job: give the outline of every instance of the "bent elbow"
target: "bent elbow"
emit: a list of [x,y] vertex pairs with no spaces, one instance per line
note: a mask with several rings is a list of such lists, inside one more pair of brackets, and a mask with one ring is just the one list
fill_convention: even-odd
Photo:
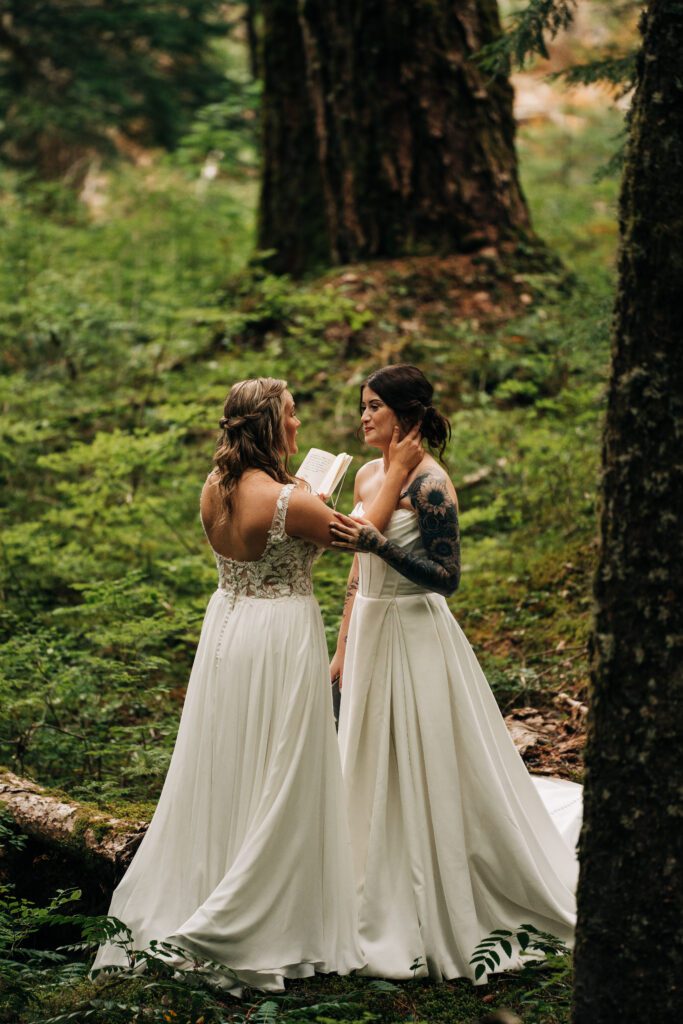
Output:
[[444,588],[444,596],[451,597],[458,590],[460,582],[460,573],[458,572],[449,577]]

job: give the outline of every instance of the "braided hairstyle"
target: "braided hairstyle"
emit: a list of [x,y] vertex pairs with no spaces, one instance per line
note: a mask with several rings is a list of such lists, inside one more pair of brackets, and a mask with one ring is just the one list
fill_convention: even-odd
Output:
[[259,469],[278,482],[287,483],[293,479],[288,470],[287,444],[284,429],[284,399],[287,381],[266,377],[237,382],[231,388],[225,400],[223,415],[219,422],[221,432],[218,438],[214,459],[219,475],[219,484],[227,513],[231,511],[236,487],[246,469]]
[[422,436],[430,448],[434,450],[440,462],[444,463],[443,455],[451,435],[451,426],[449,421],[432,403],[434,389],[420,369],[412,364],[396,364],[381,368],[371,373],[360,385],[360,403],[362,412],[363,388],[367,386],[378,395],[382,400],[395,414],[406,432],[419,423]]

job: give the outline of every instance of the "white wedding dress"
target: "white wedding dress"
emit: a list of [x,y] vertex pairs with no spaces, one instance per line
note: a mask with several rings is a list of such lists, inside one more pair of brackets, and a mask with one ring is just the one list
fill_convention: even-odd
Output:
[[[314,971],[347,973],[364,963],[358,943],[355,889],[339,759],[330,695],[327,653],[321,614],[312,592],[311,571],[318,547],[285,534],[286,507],[294,484],[281,490],[264,554],[257,561],[241,562],[216,555],[220,586],[210,599],[186,696],[176,744],[162,794],[147,833],[128,870],[115,891],[109,913],[131,928],[137,949],[154,939],[169,941],[201,959],[214,961],[233,970],[240,981],[223,980],[227,989],[241,983],[267,990],[281,990],[284,978],[310,976]],[[111,944],[101,946],[92,969],[126,964],[123,952]]]
[[[495,700],[471,648],[443,598],[407,580],[375,555],[361,552],[359,586],[352,613],[345,661],[339,736],[359,899],[359,924],[367,975],[394,978],[410,977],[414,961],[422,963],[417,973],[437,978],[475,977],[469,961],[477,944],[495,928],[514,929],[528,922],[571,943],[575,918],[576,844],[581,816],[581,787],[575,783],[531,778],[514,747]],[[424,552],[415,512],[401,508],[394,513],[385,534],[393,542],[414,552]],[[519,964],[514,952],[512,961],[502,957],[501,970]]]

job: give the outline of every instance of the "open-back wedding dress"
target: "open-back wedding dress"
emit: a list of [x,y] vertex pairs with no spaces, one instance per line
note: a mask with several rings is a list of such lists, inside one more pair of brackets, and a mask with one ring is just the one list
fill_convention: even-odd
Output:
[[[438,978],[475,977],[469,961],[477,944],[495,928],[514,929],[528,922],[570,943],[573,934],[576,869],[575,845],[581,816],[581,787],[571,782],[531,778],[514,747],[495,700],[471,648],[443,598],[406,579],[374,554],[359,553],[360,577],[350,624],[344,671],[339,736],[359,899],[359,924],[367,975],[410,978],[415,961],[422,963],[417,973]],[[403,508],[395,511],[384,534],[394,544],[424,554],[416,512]],[[363,515],[362,504],[352,514]]]
[[[264,552],[257,561],[239,562],[216,554],[220,586],[210,599],[189,684],[175,748],[160,800],[144,840],[114,894],[109,913],[130,927],[137,949],[154,939],[168,941],[201,958],[232,968],[241,983],[272,991],[283,987],[283,978],[307,976],[316,971],[346,973],[364,963],[358,945],[355,889],[339,759],[330,698],[327,653],[321,614],[312,592],[311,569],[319,548],[285,533],[287,505],[294,485],[285,485],[280,493]],[[101,946],[93,968],[126,964],[123,950],[109,944]]]

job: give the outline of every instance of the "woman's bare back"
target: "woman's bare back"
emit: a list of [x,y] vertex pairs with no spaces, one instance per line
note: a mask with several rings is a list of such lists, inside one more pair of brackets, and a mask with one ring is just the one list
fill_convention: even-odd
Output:
[[239,481],[234,492],[231,512],[227,511],[219,485],[218,473],[214,470],[207,478],[201,493],[200,506],[201,520],[208,539],[213,549],[223,557],[240,561],[257,561],[264,554],[278,496],[283,485],[259,470],[247,471]]

